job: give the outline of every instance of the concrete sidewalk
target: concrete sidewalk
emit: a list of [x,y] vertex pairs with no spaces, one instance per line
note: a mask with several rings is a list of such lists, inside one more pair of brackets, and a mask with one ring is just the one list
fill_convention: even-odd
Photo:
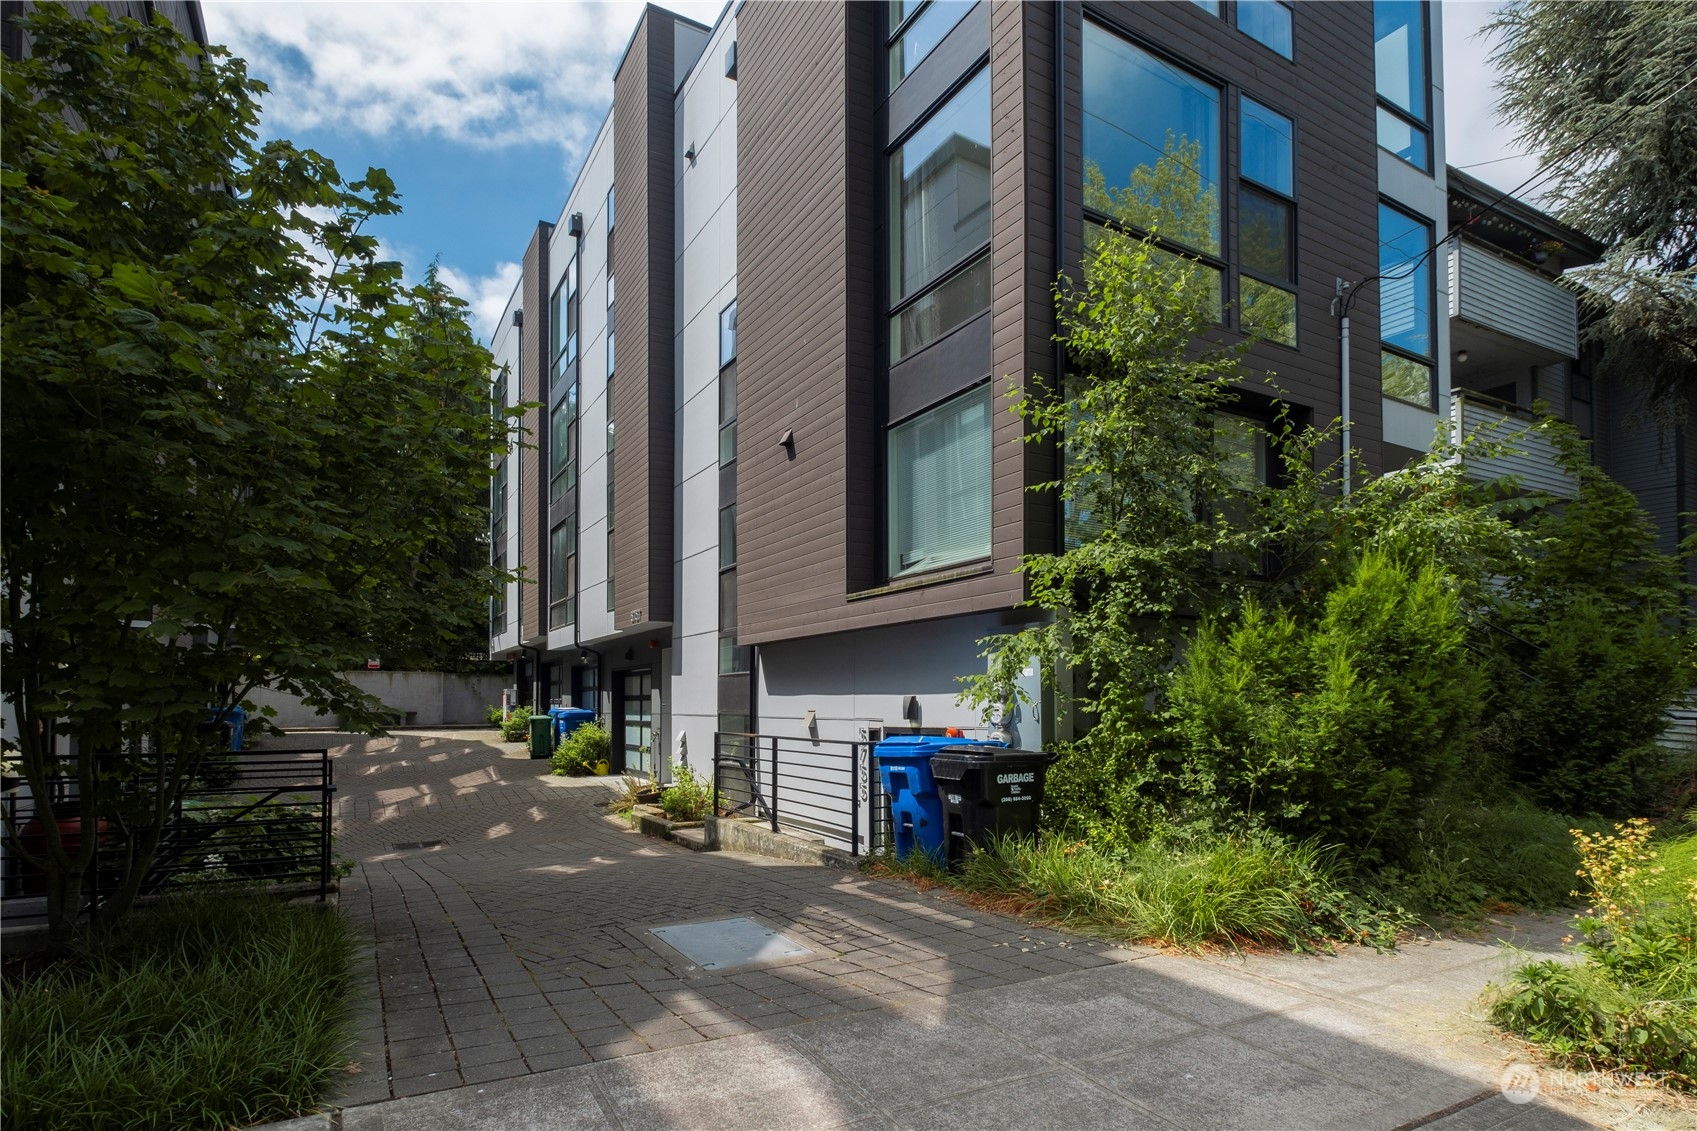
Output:
[[[358,861],[343,890],[343,909],[373,940],[357,1005],[361,1050],[323,1115],[272,1126],[297,1131],[373,1129],[981,1127],[1408,1128],[1670,1126],[1620,1104],[1563,1111],[1542,1101],[1510,1105],[1497,1085],[1513,1052],[1467,1012],[1482,987],[1509,965],[1495,939],[1417,943],[1393,955],[1190,957],[1117,947],[1023,924],[967,906],[949,894],[847,872],[721,853],[698,854],[633,833],[595,808],[610,782],[548,778],[546,765],[480,735],[442,731],[371,741],[324,735],[337,749],[339,850]],[[748,915],[810,951],[777,964],[705,971],[659,941],[650,928]],[[1530,919],[1498,924],[1498,934],[1536,952],[1554,949],[1561,925]]]

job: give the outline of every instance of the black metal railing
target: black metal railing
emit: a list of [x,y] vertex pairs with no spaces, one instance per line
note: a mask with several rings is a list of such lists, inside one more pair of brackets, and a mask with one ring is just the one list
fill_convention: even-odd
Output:
[[[268,749],[215,755],[166,820],[158,849],[142,881],[138,894],[150,898],[182,885],[268,885],[309,890],[316,887],[320,901],[327,897],[333,875],[332,839],[334,768],[327,749]],[[84,877],[81,914],[92,914],[110,897],[136,846],[121,819],[106,819],[98,823],[99,844]],[[8,846],[0,863],[0,913],[7,923],[25,923],[46,917],[45,877]],[[7,829],[36,851],[44,851],[45,837],[34,801],[26,789],[13,789],[0,802]],[[74,810],[74,780],[51,781],[57,814]],[[67,822],[63,828],[80,838],[80,828]]]
[[888,816],[873,764],[872,742],[796,738],[733,732],[714,733],[713,777],[717,816],[754,818],[767,824],[773,832],[786,831],[816,836],[846,849],[854,857],[879,851],[888,838]]

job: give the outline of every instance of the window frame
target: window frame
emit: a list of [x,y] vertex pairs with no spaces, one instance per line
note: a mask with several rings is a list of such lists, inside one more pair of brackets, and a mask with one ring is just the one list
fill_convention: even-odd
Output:
[[[1421,141],[1421,161],[1416,162],[1383,145],[1376,116],[1375,139],[1376,147],[1425,174],[1433,175],[1432,103],[1432,50],[1429,0],[1400,0],[1418,4],[1420,11],[1422,101],[1425,107],[1424,117],[1398,104],[1380,92],[1377,66],[1375,76],[1375,98],[1378,112],[1387,113],[1410,128]],[[1376,57],[1378,39],[1375,35],[1375,53]]]
[[1283,0],[1259,0],[1259,2],[1279,7],[1285,10],[1286,28],[1290,43],[1290,52],[1287,53],[1253,33],[1245,29],[1242,19],[1242,6],[1247,0],[1235,0],[1234,5],[1233,22],[1239,32],[1252,41],[1288,61],[1294,62],[1295,42],[1295,10],[1293,5]]
[[[1176,58],[1094,11],[1087,11],[1084,21],[1086,35],[1092,24],[1160,63],[1169,66],[1218,91],[1216,106],[1220,173],[1217,179],[1219,248],[1217,254],[1203,251],[1156,233],[1152,242],[1163,251],[1195,262],[1215,272],[1219,283],[1218,326],[1229,328],[1227,295],[1228,279],[1234,267],[1229,258],[1226,189],[1230,172],[1227,166],[1226,141],[1230,137],[1231,113],[1228,96],[1233,85],[1211,76]],[[1150,237],[1151,233],[1092,208],[1080,198],[1085,231],[1092,223],[1139,240]],[[1089,112],[1081,95],[1080,105],[1082,134],[1082,115]]]
[[[890,581],[916,577],[989,559],[994,553],[994,457],[995,393],[993,381],[978,381],[887,427],[884,431],[884,467],[885,471],[883,536],[885,545],[883,574]],[[896,526],[900,512],[896,495],[897,486],[896,461],[893,449],[897,433],[968,398],[982,398],[985,406],[985,461],[983,486],[986,520],[982,549],[975,545],[970,553],[935,561],[926,560],[919,564],[903,567],[900,562],[901,547],[897,545]]]
[[[1298,200],[1300,186],[1298,153],[1299,143],[1297,119],[1240,87],[1237,91],[1237,179],[1238,185],[1237,238],[1235,242],[1238,301],[1236,315],[1238,330],[1245,332],[1243,277],[1291,296],[1293,316],[1292,340],[1288,342],[1272,337],[1262,337],[1259,342],[1295,350],[1300,349],[1300,286],[1299,240],[1301,211]],[[1245,172],[1246,102],[1282,119],[1289,125],[1289,175],[1291,187],[1289,193]],[[1247,242],[1243,235],[1245,191],[1252,197],[1259,196],[1285,208],[1288,219],[1285,254],[1288,276],[1280,280],[1249,264],[1245,254]]]
[[885,93],[892,93],[917,71],[920,67],[964,20],[975,4],[975,0],[945,0],[945,2],[962,4],[959,15],[943,29],[931,48],[909,65],[904,62],[900,78],[896,77],[897,48],[906,36],[936,5],[936,0],[924,0],[914,5],[911,11],[898,15],[897,6],[901,0],[889,0],[885,5]]
[[[994,246],[993,197],[984,205],[992,215],[983,240],[960,252],[956,259],[909,294],[901,295],[901,247],[895,242],[903,227],[903,205],[897,161],[906,145],[976,81],[991,82],[989,62],[983,61],[971,67],[945,91],[943,95],[898,136],[890,140],[883,152],[885,191],[884,215],[885,297],[885,333],[890,343],[888,364],[893,366],[913,357],[990,309],[991,302],[964,319],[951,323],[924,344],[906,352],[900,352],[896,327],[901,315],[988,260]],[[992,110],[987,123],[987,135],[993,143],[994,117]]]
[[[1381,397],[1430,412],[1436,412],[1438,405],[1437,339],[1438,319],[1435,263],[1437,242],[1435,222],[1416,214],[1394,201],[1380,196],[1376,216],[1377,240],[1380,254],[1378,295],[1379,347],[1381,354]],[[1426,281],[1425,295],[1427,314],[1426,337],[1431,352],[1423,356],[1407,346],[1387,341],[1384,336],[1386,271],[1383,258],[1385,250],[1383,216],[1386,209],[1423,228],[1426,234],[1426,251],[1415,271],[1425,271]],[[1383,383],[1383,357],[1386,353],[1426,368],[1428,378],[1428,401],[1423,403],[1386,392]],[[1418,259],[1414,256],[1392,271],[1397,271]]]

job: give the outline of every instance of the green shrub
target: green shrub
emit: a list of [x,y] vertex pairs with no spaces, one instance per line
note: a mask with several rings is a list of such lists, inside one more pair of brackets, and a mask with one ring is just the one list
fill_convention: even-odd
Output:
[[1319,621],[1307,626],[1287,612],[1265,610],[1252,599],[1232,621],[1205,624],[1170,678],[1168,694],[1184,760],[1173,786],[1192,805],[1206,807],[1230,826],[1269,825],[1294,837],[1345,846],[1359,863],[1398,858],[1409,850],[1409,833],[1420,804],[1448,782],[1462,765],[1483,703],[1483,684],[1466,653],[1466,633],[1448,577],[1433,566],[1414,568],[1369,551],[1327,599]]
[[1148,841],[1127,850],[1105,850],[1085,842],[999,838],[968,857],[958,882],[963,889],[984,894],[1025,897],[1029,912],[1070,926],[1186,946],[1246,941],[1304,948],[1332,940],[1390,946],[1410,921],[1395,908],[1375,907],[1343,890],[1332,857],[1311,844],[1295,844],[1262,830],[1241,836]]
[[687,765],[676,768],[675,782],[661,793],[660,804],[668,819],[675,821],[696,821],[704,819],[710,812],[712,804],[712,787],[710,781],[699,779]]
[[288,905],[256,893],[233,897],[202,892],[171,897],[154,909],[136,913],[119,933],[98,941],[90,957],[7,982],[0,1048],[0,1113],[6,1126],[46,1129],[226,1127],[243,1126],[300,1113],[316,1104],[346,1061],[350,1043],[346,1006],[353,941],[345,923],[331,907]]
[[1579,922],[1584,936],[1578,947],[1582,960],[1574,964],[1550,960],[1521,965],[1491,1005],[1493,1021],[1529,1039],[1557,1057],[1590,1067],[1665,1074],[1670,1084],[1697,1090],[1697,833],[1655,847],[1649,840],[1649,823],[1637,819],[1608,836],[1576,833],[1582,874],[1591,883],[1591,911]]
[[499,724],[501,738],[508,742],[519,742],[529,740],[529,720],[533,712],[526,706],[514,707],[506,721]]
[[504,712],[502,706],[493,704],[486,707],[485,718],[490,725],[499,727],[504,721]]
[[600,723],[590,722],[581,725],[564,737],[556,748],[552,758],[553,774],[558,775],[585,776],[601,772],[598,767],[610,759],[611,741],[609,732]]
[[1562,908],[1572,904],[1573,879],[1579,859],[1570,834],[1574,819],[1544,811],[1523,800],[1514,798],[1488,805],[1436,801],[1427,805],[1415,822],[1413,839],[1399,864],[1382,868],[1367,879],[1370,884],[1421,915],[1472,918],[1487,904],[1498,903],[1540,909]]

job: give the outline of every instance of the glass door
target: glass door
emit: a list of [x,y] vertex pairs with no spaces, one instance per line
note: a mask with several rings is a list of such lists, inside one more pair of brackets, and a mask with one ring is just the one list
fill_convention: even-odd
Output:
[[619,711],[620,721],[620,740],[623,758],[623,767],[626,771],[643,773],[652,777],[654,772],[652,745],[652,677],[648,669],[622,673],[620,677]]

